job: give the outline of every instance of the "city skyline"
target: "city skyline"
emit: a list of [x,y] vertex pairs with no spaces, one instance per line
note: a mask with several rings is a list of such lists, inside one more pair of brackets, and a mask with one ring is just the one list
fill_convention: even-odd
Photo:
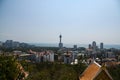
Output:
[[59,1],[53,0],[19,0],[21,1],[15,0],[1,0],[0,3],[0,41],[10,40],[9,39],[22,42],[35,43],[58,43],[59,41],[59,35],[62,34],[62,43],[66,43],[79,44],[77,43],[84,44],[88,44],[92,42],[93,41],[97,41],[95,42],[100,43],[102,42],[106,44],[120,44],[120,31],[119,33],[120,27],[120,1],[118,0],[112,1],[114,0],[102,0],[98,1],[94,0],[88,1],[90,0],[83,1],[85,0],[74,0],[76,1],[69,0],[63,1],[65,0],[57,0]]

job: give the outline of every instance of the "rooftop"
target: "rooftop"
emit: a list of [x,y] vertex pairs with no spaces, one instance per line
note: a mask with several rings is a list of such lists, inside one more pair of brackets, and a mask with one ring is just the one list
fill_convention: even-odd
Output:
[[83,73],[80,77],[80,80],[92,80],[100,69],[101,67],[99,64],[94,61],[93,63],[88,66],[88,67]]
[[83,73],[80,77],[80,80],[113,80],[106,68],[106,64],[105,64],[101,66],[97,63],[95,61],[88,66],[88,67]]

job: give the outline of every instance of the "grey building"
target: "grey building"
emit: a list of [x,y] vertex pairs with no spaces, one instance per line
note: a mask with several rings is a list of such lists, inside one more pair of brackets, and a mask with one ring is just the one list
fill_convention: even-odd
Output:
[[93,50],[96,50],[96,46],[97,48],[96,43],[94,40],[92,44]]
[[103,43],[100,43],[100,49],[103,49],[104,47]]
[[6,40],[6,42],[4,44],[5,47],[8,48],[12,48],[13,46],[13,40]]

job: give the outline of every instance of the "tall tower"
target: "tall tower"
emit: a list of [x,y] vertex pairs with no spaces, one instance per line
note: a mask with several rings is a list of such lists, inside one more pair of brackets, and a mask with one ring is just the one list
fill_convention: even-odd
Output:
[[104,47],[103,48],[104,44],[102,43],[100,43],[100,49],[103,49]]
[[60,49],[63,48],[62,37],[62,35],[60,35],[59,38],[60,38],[59,47]]
[[60,44],[61,43],[62,35],[59,36],[60,40]]

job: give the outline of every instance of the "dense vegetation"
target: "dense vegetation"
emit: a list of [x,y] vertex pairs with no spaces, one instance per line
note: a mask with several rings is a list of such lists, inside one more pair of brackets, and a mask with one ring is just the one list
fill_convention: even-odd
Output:
[[16,50],[19,50],[23,52],[27,52],[31,49],[34,51],[38,51],[38,52],[46,50],[51,50],[55,52],[56,52],[60,49],[57,47],[22,47],[14,48],[10,48],[0,47],[0,50],[4,52],[12,52]]
[[24,76],[25,75],[21,72],[19,64],[15,57],[11,56],[0,55],[0,80],[15,80],[22,79]]
[[20,64],[24,67],[25,71],[28,71],[29,73],[29,75],[27,79],[25,80],[78,80],[80,73],[82,73],[86,67],[86,65],[85,65],[81,63],[80,63],[76,65],[63,64],[56,62],[52,63],[48,62],[40,63],[33,63],[24,61],[20,61],[18,62],[16,58],[13,56],[8,56],[7,54],[7,56],[3,54],[4,55],[0,55],[0,80],[23,80],[21,79],[25,76],[21,73],[20,67],[19,69],[18,64]]
[[120,80],[120,65],[116,65],[118,66],[112,66],[107,68],[113,79],[114,80]]
[[[78,80],[80,74],[85,70],[86,66],[85,64],[80,63],[76,65],[63,64],[55,62],[53,63],[48,62],[40,63],[32,63],[24,61],[20,61],[20,63],[21,63],[25,70],[29,72],[29,75],[27,79],[25,80]],[[19,67],[18,69],[18,62],[15,57],[11,56],[0,55],[0,80],[19,80],[17,79],[21,80],[23,77],[23,73],[22,75]],[[107,68],[109,72],[113,78],[115,80],[119,80],[120,78],[119,73],[120,75],[120,65],[116,65],[118,66],[112,66]]]
[[29,71],[29,75],[27,79],[28,80],[78,80],[80,74],[85,70],[86,66],[87,65],[85,65],[81,63],[80,63],[77,65],[60,64],[56,63],[44,62],[46,63],[30,63],[22,62],[22,65],[24,65],[24,68]]
[[[57,62],[52,63],[48,62],[40,63],[32,63],[24,61],[20,61],[18,62],[16,58],[13,56],[7,56],[9,55],[5,56],[4,54],[2,55],[0,55],[0,80],[14,80],[19,79],[21,80],[23,78],[23,74],[21,74],[20,69],[17,67],[19,62],[20,63],[21,63],[25,70],[29,72],[29,75],[27,79],[25,80],[78,80],[80,74],[86,69],[86,65],[80,62],[76,65],[64,64]],[[118,66],[112,66],[107,68],[109,72],[113,78],[115,80],[120,80],[120,65],[116,65]],[[58,50],[57,46],[56,48],[52,47],[32,47],[31,49],[35,51],[41,51],[45,49],[46,50],[52,50],[56,52],[58,51]],[[21,48],[15,49],[2,48],[1,50],[4,52],[11,52],[15,50],[20,50],[26,52],[31,48]],[[84,58],[81,56],[78,58],[79,60],[80,61],[87,58],[85,54]]]

